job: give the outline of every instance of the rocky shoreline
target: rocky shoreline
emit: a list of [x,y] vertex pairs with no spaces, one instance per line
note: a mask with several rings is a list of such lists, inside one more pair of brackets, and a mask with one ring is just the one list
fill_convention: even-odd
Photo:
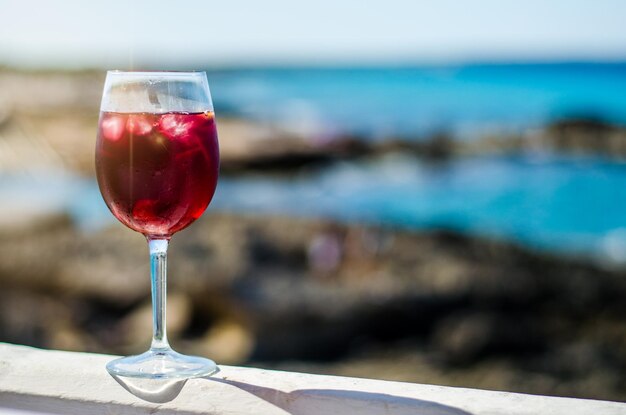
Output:
[[[540,154],[564,154],[598,156],[619,161],[626,159],[626,129],[590,120],[563,120],[550,125],[544,129],[511,136],[502,135],[466,141],[456,140],[445,134],[419,139],[390,138],[382,141],[370,141],[361,137],[340,136],[321,142],[293,135],[277,126],[261,124],[253,121],[235,118],[220,118],[218,125],[220,139],[221,173],[228,175],[255,173],[286,174],[306,168],[324,167],[339,161],[354,161],[375,159],[391,154],[409,155],[430,162],[443,162],[456,158],[487,155]],[[42,157],[40,164],[54,164],[88,177],[94,176],[93,154],[95,146],[95,130],[97,123],[97,112],[75,116],[70,113],[44,116],[25,113],[15,113],[5,116],[5,120],[0,123],[0,139],[13,149],[10,161],[0,158],[2,169],[20,169],[29,164],[28,158]]]
[[[211,356],[220,362],[392,379],[606,399],[626,399],[621,374],[626,363],[626,326],[623,322],[626,281],[623,270],[606,270],[575,259],[560,258],[530,251],[508,243],[465,236],[448,232],[413,232],[355,224],[349,225],[321,220],[215,214],[209,214],[173,239],[170,262],[169,330],[172,342],[181,351]],[[126,354],[146,349],[151,328],[147,248],[142,237],[117,225],[88,236],[78,231],[67,217],[60,214],[7,231],[0,240],[0,332],[4,341],[52,348]]]

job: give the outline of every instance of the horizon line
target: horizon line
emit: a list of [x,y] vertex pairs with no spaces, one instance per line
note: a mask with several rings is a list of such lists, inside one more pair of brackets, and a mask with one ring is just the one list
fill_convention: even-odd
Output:
[[113,68],[124,70],[139,70],[143,69],[152,70],[156,68],[165,69],[201,68],[201,70],[216,71],[267,69],[383,69],[421,68],[491,66],[519,66],[600,65],[617,65],[626,64],[626,55],[618,57],[568,57],[558,58],[538,57],[498,58],[438,59],[395,59],[379,60],[357,59],[350,61],[342,60],[314,61],[298,60],[288,60],[224,62],[213,62],[189,59],[181,63],[160,64],[155,61],[146,60],[139,63],[135,62],[129,65],[117,65],[107,66],[100,64],[68,65],[44,64],[29,64],[13,62],[0,62],[0,70],[7,71],[13,70],[31,72],[63,71],[72,72],[109,70]]

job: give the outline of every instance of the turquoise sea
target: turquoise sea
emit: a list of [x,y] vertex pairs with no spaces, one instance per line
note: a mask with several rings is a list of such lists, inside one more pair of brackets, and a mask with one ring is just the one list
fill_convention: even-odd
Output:
[[434,132],[449,132],[460,138],[469,138],[487,132],[517,130],[541,126],[556,119],[581,116],[599,118],[616,124],[626,124],[626,62],[618,63],[491,64],[366,68],[322,68],[256,69],[221,71],[210,71],[208,75],[218,115],[221,111],[279,123],[314,134],[327,135],[348,132],[372,139],[398,135],[407,138],[418,138]]
[[279,179],[260,176],[244,179],[225,178],[220,182],[213,208],[246,212],[283,213],[302,216],[325,216],[351,221],[388,224],[411,229],[450,229],[473,234],[515,241],[531,247],[565,253],[585,254],[614,262],[626,262],[626,164],[620,164],[593,157],[539,156],[524,155],[507,157],[478,157],[457,160],[444,165],[423,163],[404,156],[390,156],[377,161],[354,164],[341,164],[317,173]]

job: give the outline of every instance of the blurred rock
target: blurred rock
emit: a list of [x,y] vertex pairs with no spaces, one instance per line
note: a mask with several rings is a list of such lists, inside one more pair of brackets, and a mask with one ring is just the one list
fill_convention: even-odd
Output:
[[97,111],[99,107],[105,73],[101,71],[49,72],[25,71],[16,71],[4,68],[0,73],[0,101],[18,112],[35,114],[61,112],[69,110],[80,113],[87,111]]
[[576,118],[561,120],[554,123],[549,126],[541,138],[545,146],[559,150],[563,150],[586,154],[592,154],[597,153],[617,156],[622,158],[626,156],[626,130],[610,124],[601,120],[590,117],[585,118]]
[[491,314],[476,312],[470,312],[447,317],[438,324],[433,335],[433,348],[444,360],[448,364],[455,366],[467,365],[480,360],[487,356],[493,356],[513,354],[533,354],[542,352],[541,347],[547,343],[535,329],[534,321],[526,321],[526,317],[522,314],[513,325],[511,318],[504,318],[498,313]]
[[[347,225],[321,220],[218,214],[209,214],[172,239],[169,264],[169,322],[171,342],[179,351],[206,354],[222,362],[276,365],[289,360],[347,374],[362,373],[340,365],[340,361],[370,368],[370,376],[378,376],[379,371],[394,379],[394,349],[432,378],[404,370],[397,371],[396,379],[444,382],[454,384],[472,382],[477,386],[619,398],[625,396],[619,369],[626,366],[626,325],[622,317],[625,311],[626,281],[623,270],[608,270],[576,258],[557,257],[529,251],[509,243],[470,237],[449,232],[412,232],[353,224]],[[80,233],[67,218],[37,221],[0,239],[0,283],[5,291],[0,296],[0,340],[43,346],[126,354],[144,351],[150,339],[150,295],[147,245],[143,237],[117,225],[91,235]],[[588,388],[594,380],[605,389]],[[370,357],[388,365],[385,370]]]
[[73,227],[72,219],[68,213],[63,211],[55,211],[45,207],[34,207],[30,209],[21,208],[21,209],[16,208],[14,212],[9,207],[5,207],[0,216],[0,237],[4,239],[13,238],[30,238],[37,234],[43,234],[67,231],[71,231]]
[[[148,300],[137,306],[119,323],[119,330],[122,334],[124,347],[129,350],[136,350],[147,347],[152,337],[152,302]],[[186,294],[175,293],[168,293],[167,302],[167,334],[170,339],[177,339],[190,323],[192,319],[191,301]]]
[[213,359],[224,364],[235,364],[247,361],[252,353],[255,344],[254,335],[249,328],[237,321],[233,320],[223,320],[212,326],[198,343],[194,349],[199,354],[209,356]]

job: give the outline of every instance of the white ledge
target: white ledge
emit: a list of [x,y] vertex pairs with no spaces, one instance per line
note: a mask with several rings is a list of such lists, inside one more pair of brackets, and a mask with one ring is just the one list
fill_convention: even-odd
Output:
[[221,372],[210,378],[193,379],[186,382],[170,383],[137,383],[121,385],[106,372],[105,365],[113,356],[56,351],[49,351],[0,343],[0,414],[47,413],[72,415],[107,414],[156,414],[287,415],[349,414],[428,415],[537,415],[626,414],[626,403],[551,397],[407,383],[274,371],[241,367],[221,366]]

